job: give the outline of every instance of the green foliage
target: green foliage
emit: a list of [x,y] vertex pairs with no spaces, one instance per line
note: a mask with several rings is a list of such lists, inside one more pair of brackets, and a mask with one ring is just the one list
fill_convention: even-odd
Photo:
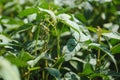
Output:
[[56,80],[60,80],[60,74],[59,70],[52,68],[46,68],[46,69],[50,74],[56,78]]
[[[120,66],[119,68],[120,62],[119,58],[120,48],[120,31],[119,27],[120,23],[119,24],[120,18],[120,0],[1,0],[0,5],[0,55],[8,60],[8,61],[17,66],[20,72],[21,80],[119,80],[120,78]],[[0,75],[2,73],[0,69]],[[5,73],[6,72],[4,68]],[[1,68],[1,64],[0,67]]]

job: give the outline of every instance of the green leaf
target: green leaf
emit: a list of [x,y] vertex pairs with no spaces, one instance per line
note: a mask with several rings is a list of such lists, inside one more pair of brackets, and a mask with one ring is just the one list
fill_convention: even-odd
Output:
[[110,51],[106,48],[105,47],[100,45],[100,44],[95,43],[91,43],[90,45],[89,43],[89,48],[99,49],[106,53],[112,60],[114,62],[117,72],[118,70],[118,69],[116,61],[113,55],[112,56],[112,52],[111,54]]
[[51,67],[59,67],[59,65],[61,65],[65,60],[64,61],[64,56],[62,56],[58,59],[57,60],[55,64]]
[[64,57],[65,61],[71,60],[70,59],[74,56],[75,56],[76,53],[80,50],[81,46],[80,45],[76,43],[74,39],[70,39],[66,46],[63,47],[63,51],[61,51],[65,54]]
[[33,67],[28,69],[30,70],[28,71],[32,71],[40,69],[40,67]]
[[34,58],[30,53],[26,52],[23,50],[19,53],[21,54],[17,54],[19,55],[18,58],[25,62],[28,62],[26,61],[30,60]]
[[42,49],[45,42],[43,41],[45,40],[38,40],[36,44],[36,40],[35,40],[33,41],[32,41],[28,43],[25,44],[25,47],[28,52],[33,53],[37,50],[41,50]]
[[87,29],[93,32],[97,32],[97,28],[90,27],[86,27],[89,28]]
[[79,14],[81,13],[74,15],[81,21],[85,23],[87,21],[83,14]]
[[56,17],[53,11],[47,9],[39,8],[38,7],[39,10],[47,13],[51,16],[54,21],[55,23],[56,21]]
[[118,0],[113,0],[113,2],[117,5],[119,5],[120,3],[120,1]]
[[80,69],[78,68],[79,64],[77,61],[70,61],[70,63],[72,66],[73,67],[77,70]]
[[[67,14],[59,14],[57,17],[57,19],[64,23],[64,24],[68,25],[69,28],[70,26],[70,31],[72,32],[72,36],[78,41],[82,41],[80,42],[86,41],[90,39],[89,30],[88,32],[87,28],[84,27],[86,26],[80,25],[75,21],[70,20],[71,18],[71,16]],[[74,17],[73,16],[73,18],[74,18]],[[76,19],[76,18],[75,17],[75,19]]]
[[47,50],[44,52],[43,52],[33,60],[30,60],[26,63],[29,65],[32,67],[33,67],[38,63],[40,59],[42,59],[46,57],[45,55],[47,51]]
[[109,33],[103,33],[102,35],[107,37],[110,38],[116,39],[120,40],[120,33],[116,32],[112,33],[113,32]]
[[1,79],[6,80],[20,80],[20,75],[18,69],[15,65],[11,64],[10,62],[3,57],[0,56],[0,75]]
[[87,63],[86,62],[83,70],[83,74],[87,75],[91,75],[89,74],[93,73],[93,68],[91,64]]
[[23,67],[27,66],[27,63],[22,60],[21,59],[17,57],[12,54],[10,54],[4,57],[9,60],[11,62],[19,67]]
[[74,60],[82,63],[86,63],[87,62],[79,58],[75,57],[74,57],[70,60]]
[[68,72],[64,75],[64,79],[62,80],[80,80],[80,78],[76,73],[72,72]]
[[[92,26],[88,27],[87,26],[88,30],[89,30],[96,33],[98,32],[97,29],[98,28],[90,27]],[[103,30],[102,28],[102,33],[107,33],[111,31],[104,29]]]
[[110,39],[110,41],[111,45],[115,45],[119,43],[120,43],[120,40],[116,39]]
[[13,34],[25,31],[33,27],[34,26],[30,23],[26,24],[25,24],[21,26],[11,33],[13,36]]
[[73,51],[77,44],[75,40],[76,39],[69,39],[67,43],[67,47],[69,51]]
[[103,78],[105,80],[112,80],[110,79],[109,79],[108,75],[103,74],[99,73],[94,73],[90,75],[90,78],[92,78],[92,80],[97,80],[101,78]]
[[118,72],[112,71],[108,71],[107,75],[113,76],[120,77],[120,73]]
[[120,44],[116,44],[118,45],[113,46],[110,50],[112,54],[120,53]]
[[49,73],[50,74],[56,78],[56,80],[62,80],[60,78],[60,74],[59,70],[58,70],[54,68],[47,68],[49,67],[45,68]]
[[36,8],[29,8],[27,9],[26,9],[20,12],[18,16],[23,17],[27,16],[31,14],[39,12],[38,11],[38,9]]
[[79,33],[79,30],[77,28],[80,26],[78,24],[70,20],[71,16],[67,14],[59,14],[57,17],[57,19],[61,21],[62,22],[67,25],[74,30]]
[[8,44],[11,40],[10,38],[3,34],[0,34],[0,46]]

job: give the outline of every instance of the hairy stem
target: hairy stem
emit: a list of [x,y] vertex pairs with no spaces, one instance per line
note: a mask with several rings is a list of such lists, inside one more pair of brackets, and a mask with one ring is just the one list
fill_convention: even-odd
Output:
[[[98,25],[98,43],[101,44],[101,40],[102,30]],[[98,67],[101,63],[100,58],[100,49],[98,49],[98,53],[97,60],[97,65]]]

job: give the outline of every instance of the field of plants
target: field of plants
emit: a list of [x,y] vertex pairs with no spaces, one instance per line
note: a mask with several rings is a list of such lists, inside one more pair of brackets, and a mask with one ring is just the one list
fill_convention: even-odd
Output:
[[0,80],[120,80],[120,22],[120,0],[0,0]]

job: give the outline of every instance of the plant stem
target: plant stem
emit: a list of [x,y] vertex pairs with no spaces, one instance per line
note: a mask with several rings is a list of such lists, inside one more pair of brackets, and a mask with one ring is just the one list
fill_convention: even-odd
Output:
[[57,53],[59,55],[57,55],[59,59],[60,55],[60,36],[58,30],[57,32],[56,23],[55,22],[51,22],[48,20],[47,20],[51,26],[53,26],[54,29],[57,36]]
[[38,26],[38,28],[36,38],[35,49],[35,56],[37,53],[37,45],[39,36],[40,30],[40,26]]
[[57,49],[58,59],[60,56],[60,45],[59,42],[60,44],[60,39],[59,34],[56,27],[56,24],[54,24],[55,34],[56,32],[57,38]]
[[[101,40],[102,30],[98,25],[98,43],[101,44]],[[100,58],[100,49],[98,49],[98,53],[97,60],[97,65],[98,67],[101,63]]]
[[45,80],[45,71],[43,71],[42,74],[42,80]]

